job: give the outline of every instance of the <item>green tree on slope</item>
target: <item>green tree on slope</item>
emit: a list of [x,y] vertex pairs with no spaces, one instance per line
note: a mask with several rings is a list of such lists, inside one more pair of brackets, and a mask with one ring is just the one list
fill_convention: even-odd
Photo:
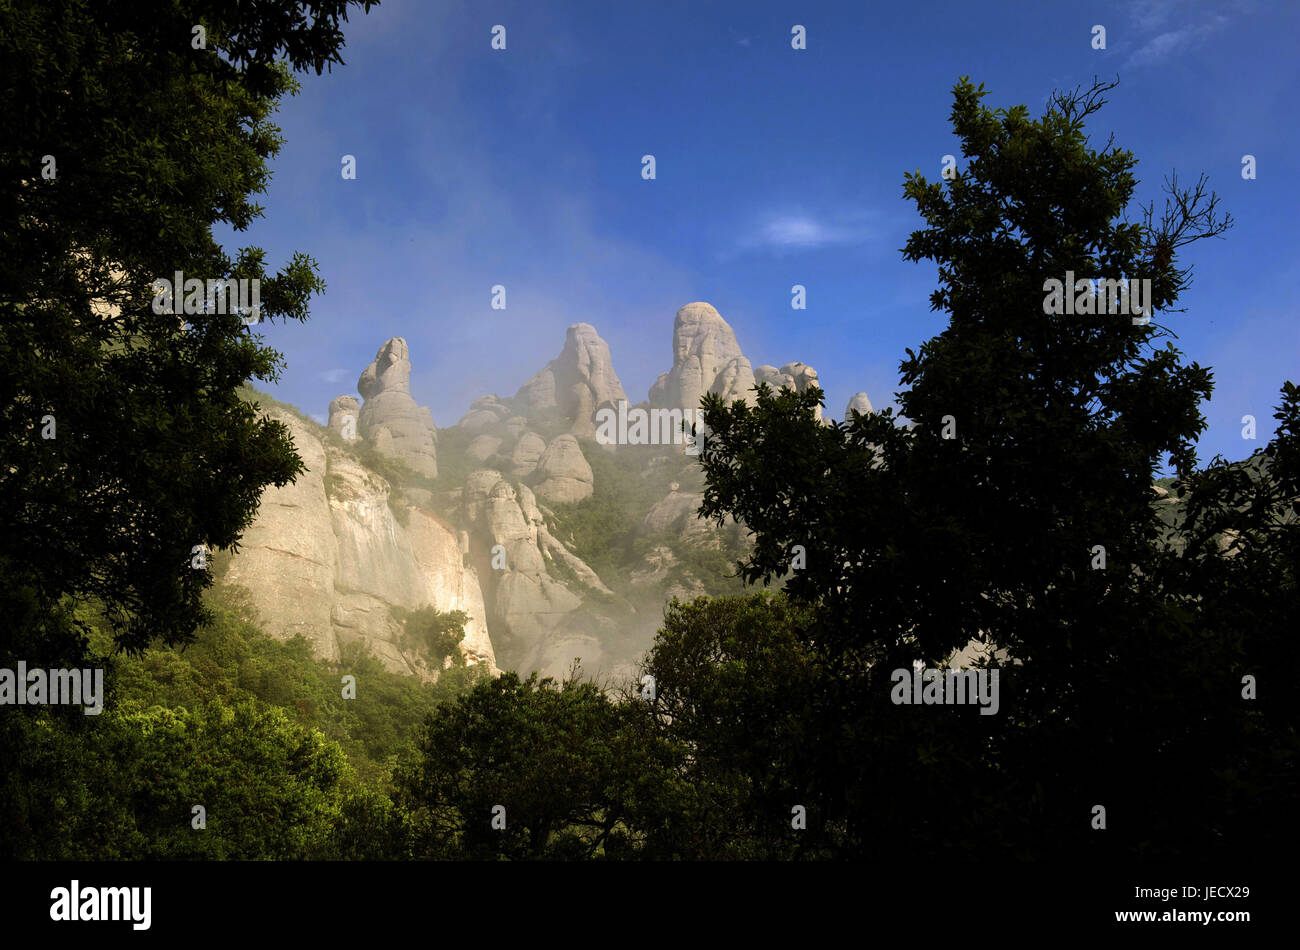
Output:
[[[1254,847],[1285,817],[1283,790],[1294,789],[1295,722],[1288,710],[1242,699],[1243,674],[1294,667],[1295,646],[1275,633],[1283,615],[1295,615],[1295,522],[1256,530],[1249,577],[1204,540],[1223,527],[1203,513],[1221,510],[1228,522],[1245,517],[1225,500],[1223,477],[1195,474],[1194,441],[1205,427],[1198,404],[1211,393],[1211,373],[1159,342],[1189,273],[1178,255],[1188,244],[1227,228],[1202,180],[1188,190],[1171,178],[1165,214],[1147,208],[1139,224],[1124,217],[1135,187],[1132,153],[1089,144],[1084,122],[1103,105],[1107,85],[1055,97],[1037,121],[1022,107],[993,110],[981,104],[985,91],[963,80],[954,89],[953,121],[966,166],[943,184],[908,174],[904,190],[926,223],[906,242],[905,258],[936,261],[940,284],[930,302],[949,316],[947,328],[902,362],[901,420],[890,410],[823,427],[812,416],[822,394],[759,389],[756,407],[706,397],[706,516],[735,515],[758,536],[744,573],[751,582],[786,576],[802,544],[807,565],[789,575],[787,591],[820,615],[805,640],[827,672],[810,733],[821,737],[820,755],[801,777],[842,853],[914,852],[1078,856],[1115,850],[1183,856]],[[891,671],[939,664],[973,640],[1001,670],[1001,711],[984,718],[968,707],[894,705]],[[1151,281],[1151,322],[1123,314],[1046,314],[1046,281],[1075,277]],[[1202,540],[1185,556],[1171,550],[1152,508],[1152,483],[1164,457],[1193,488],[1198,508],[1187,527]],[[1295,486],[1294,394],[1279,412],[1273,503]],[[1238,586],[1250,577],[1255,624],[1240,623]],[[1097,804],[1108,810],[1107,832],[1092,829]]]

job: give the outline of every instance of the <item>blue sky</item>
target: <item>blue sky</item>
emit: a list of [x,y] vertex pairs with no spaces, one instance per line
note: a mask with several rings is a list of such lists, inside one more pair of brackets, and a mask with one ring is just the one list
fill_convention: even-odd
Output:
[[[303,92],[284,101],[277,120],[287,138],[265,198],[266,216],[244,234],[219,233],[229,245],[261,245],[277,267],[296,249],[316,257],[328,286],[308,323],[266,327],[264,337],[288,359],[275,395],[319,415],[335,395],[354,391],[357,376],[389,336],[404,336],[412,346],[413,393],[442,427],[454,424],[473,398],[493,391],[505,397],[560,351],[568,324],[590,322],[610,344],[616,370],[633,401],[671,364],[672,316],[688,301],[708,300],[728,319],[753,365],[801,360],[817,367],[834,418],[855,391],[866,391],[877,409],[891,404],[903,351],[942,329],[944,316],[929,311],[935,266],[903,262],[899,249],[921,221],[902,195],[903,173],[916,168],[935,180],[943,154],[960,152],[948,122],[953,84],[963,74],[987,85],[991,107],[1025,104],[1037,115],[1050,91],[1119,75],[1120,85],[1090,127],[1095,143],[1111,134],[1140,158],[1138,199],[1160,198],[1161,180],[1172,169],[1191,182],[1203,171],[1237,224],[1222,240],[1198,242],[1183,257],[1196,268],[1183,313],[1167,318],[1187,359],[1215,367],[1216,385],[1200,456],[1244,457],[1268,440],[1280,383],[1299,379],[1296,106],[1300,4],[1289,2],[1042,2],[889,4],[874,2],[386,2],[347,24],[343,68],[303,79]],[[1257,416],[1259,442],[1240,438],[1244,414]],[[789,307],[793,284],[807,287],[807,311]],[[1257,179],[1242,180],[1240,163],[1247,152],[1257,159]],[[507,288],[507,310],[490,309],[492,285]],[[806,26],[807,50],[791,49],[792,25]],[[1107,27],[1107,50],[1091,48],[1093,24]],[[642,155],[655,155],[657,180],[641,179]],[[506,26],[506,51],[489,48],[495,24]],[[339,175],[344,154],[356,155],[356,180]]]

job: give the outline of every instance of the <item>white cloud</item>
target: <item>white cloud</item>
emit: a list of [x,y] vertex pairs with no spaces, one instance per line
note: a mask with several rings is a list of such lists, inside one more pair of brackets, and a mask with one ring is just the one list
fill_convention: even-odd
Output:
[[[1174,11],[1180,7],[1180,0],[1132,0],[1128,11],[1135,25],[1144,32],[1159,29],[1167,22]],[[1186,9],[1186,4],[1182,3],[1183,8]]]
[[[1126,59],[1125,66],[1151,65],[1202,47],[1217,33],[1230,24],[1231,17],[1221,12],[1213,12],[1207,9],[1207,5],[1193,0],[1136,0],[1128,11],[1135,32],[1141,38],[1137,40],[1138,46]],[[1247,0],[1238,0],[1219,9],[1230,9],[1235,16],[1254,12],[1252,3]]]
[[323,372],[319,374],[321,379],[330,383],[338,383],[348,378],[353,372],[345,368],[335,368]]
[[1227,25],[1228,19],[1222,16],[1216,16],[1209,20],[1187,25],[1175,30],[1157,34],[1128,57],[1127,66],[1154,64],[1177,54],[1188,52],[1200,47],[1213,35]]
[[849,245],[863,242],[869,235],[863,227],[826,222],[804,213],[772,215],[763,220],[741,242],[741,249],[814,249],[835,245]]

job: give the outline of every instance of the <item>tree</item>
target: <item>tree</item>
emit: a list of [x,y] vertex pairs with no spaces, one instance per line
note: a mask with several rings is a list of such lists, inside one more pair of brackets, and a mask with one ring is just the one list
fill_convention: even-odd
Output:
[[[817,783],[817,758],[834,749],[836,736],[815,733],[808,727],[826,718],[816,706],[821,697],[816,657],[800,638],[813,623],[812,612],[783,596],[754,595],[672,602],[643,666],[642,675],[652,677],[653,691],[629,695],[630,712],[645,708],[655,741],[671,754],[665,761],[673,781],[659,783],[658,796],[640,799],[633,824],[643,837],[642,854],[654,858],[728,859],[775,859],[826,855],[833,832],[814,820],[824,809],[826,793]],[[795,830],[791,822],[797,805],[814,818],[805,829]]]
[[458,649],[465,636],[464,626],[470,618],[464,611],[456,610],[442,612],[430,604],[412,611],[399,610],[399,619],[403,626],[404,635],[411,644],[425,650],[435,665],[440,666],[446,658],[451,657],[456,665],[464,665],[464,660]]
[[28,731],[21,773],[5,772],[5,810],[10,820],[0,830],[0,852],[10,859],[125,860],[209,858],[219,860],[298,859],[328,856],[338,831],[347,765],[341,749],[318,732],[294,725],[280,709],[258,709],[252,702],[229,706],[214,702],[194,708],[106,710],[95,724],[60,723],[47,709],[17,718],[8,728]]
[[[241,383],[276,379],[282,359],[252,330],[250,309],[190,314],[155,312],[154,281],[180,273],[192,279],[259,281],[260,320],[306,320],[308,297],[324,289],[312,260],[296,253],[279,273],[267,273],[260,247],[229,254],[212,238],[215,222],[243,231],[263,212],[251,197],[264,190],[281,140],[269,117],[281,96],[298,88],[292,72],[340,63],[341,22],[353,2],[368,10],[372,0],[249,1],[235,5],[201,0],[101,3],[90,0],[18,1],[0,7],[0,365],[0,615],[0,666],[76,667],[87,663],[90,626],[76,614],[78,604],[102,611],[119,647],[138,654],[152,639],[183,645],[210,616],[200,597],[212,581],[204,560],[219,548],[235,548],[267,484],[284,485],[302,469],[286,430],[238,396]],[[64,814],[69,820],[9,825],[5,853],[106,855],[92,845],[117,826],[125,843],[130,837],[114,795],[127,789],[59,770],[70,761],[41,750],[82,748],[91,757],[121,731],[117,720],[83,721],[79,710],[25,708],[0,717],[0,760],[11,785],[7,813]],[[81,827],[87,852],[63,849],[56,840]],[[58,807],[44,808],[42,788]]]
[[[1151,206],[1138,224],[1124,217],[1136,183],[1131,152],[1092,147],[1083,129],[1114,83],[1055,95],[1038,121],[1022,106],[994,111],[980,104],[986,92],[964,79],[955,86],[952,119],[967,166],[943,185],[907,174],[904,191],[927,224],[906,242],[905,258],[936,261],[940,285],[930,303],[949,315],[948,327],[901,363],[900,419],[889,409],[825,427],[813,418],[821,391],[775,393],[760,384],[753,407],[705,396],[705,516],[733,515],[756,534],[754,553],[741,567],[751,583],[785,577],[790,597],[817,610],[818,620],[803,637],[827,674],[819,686],[836,718],[812,723],[842,751],[815,766],[821,787],[845,790],[827,802],[828,820],[841,822],[846,854],[887,848],[1075,856],[1115,849],[1175,855],[1251,845],[1246,812],[1256,807],[1255,828],[1278,816],[1285,761],[1228,814],[1224,771],[1242,766],[1236,741],[1253,730],[1284,735],[1285,722],[1264,724],[1241,698],[1236,655],[1254,633],[1220,624],[1211,605],[1227,592],[1227,574],[1197,600],[1170,572],[1187,577],[1152,510],[1152,482],[1164,458],[1190,479],[1212,375],[1158,339],[1189,276],[1178,251],[1231,226],[1202,180],[1188,190],[1167,179],[1168,203],[1158,222]],[[894,705],[889,680],[895,669],[940,665],[966,647],[1001,669],[1001,712],[984,718],[962,707]],[[1070,274],[1113,280],[1150,280],[1151,323],[1123,314],[1046,313],[1047,282]],[[1107,835],[1091,830],[1092,807],[1101,803],[1112,816]],[[1257,641],[1246,649],[1258,662],[1286,659]],[[792,572],[797,544],[807,564]],[[1096,292],[1075,288],[1098,310]],[[1276,452],[1293,453],[1283,431]]]
[[[214,222],[243,231],[263,211],[250,197],[264,190],[281,140],[269,118],[280,96],[298,88],[292,71],[340,63],[341,24],[353,2],[368,10],[373,0],[222,3],[149,0],[131,5],[62,0],[5,4],[0,48],[5,103],[0,118],[0,397],[0,495],[0,606],[7,618],[0,654],[54,665],[76,663],[85,639],[60,606],[69,598],[101,601],[121,647],[137,652],[156,636],[169,643],[185,642],[206,616],[199,597],[211,581],[202,559],[216,549],[235,547],[267,484],[284,485],[302,469],[286,429],[237,396],[238,386],[250,379],[274,380],[282,362],[238,312],[156,313],[153,281],[180,273],[195,280],[259,280],[261,320],[305,320],[309,296],[324,289],[312,259],[297,253],[279,273],[267,273],[259,247],[228,255],[212,236]],[[207,30],[202,47],[194,26]]]
[[623,754],[622,710],[593,683],[578,681],[576,672],[562,683],[510,673],[477,685],[454,703],[444,703],[427,718],[416,755],[397,775],[399,805],[409,811],[417,828],[418,856],[521,859],[594,857],[627,816],[620,789],[638,778],[634,759]]

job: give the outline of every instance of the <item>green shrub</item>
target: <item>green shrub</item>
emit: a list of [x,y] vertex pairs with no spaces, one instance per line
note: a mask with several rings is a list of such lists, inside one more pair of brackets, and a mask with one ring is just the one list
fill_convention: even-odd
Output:
[[405,641],[426,651],[435,665],[440,667],[446,658],[451,657],[454,664],[463,665],[465,661],[458,648],[465,635],[464,628],[470,617],[464,612],[459,610],[442,612],[430,604],[412,611],[394,608],[393,612],[403,626]]

